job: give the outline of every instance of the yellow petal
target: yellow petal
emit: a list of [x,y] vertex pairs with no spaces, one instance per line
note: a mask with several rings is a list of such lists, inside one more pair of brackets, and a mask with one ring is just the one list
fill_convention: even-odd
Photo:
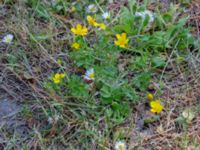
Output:
[[79,49],[80,48],[80,44],[75,42],[76,43],[74,43],[70,46],[75,49]]
[[60,76],[60,74],[56,73],[58,74],[55,74],[54,78],[58,79]]
[[96,22],[95,23],[94,21],[93,26],[98,27],[100,24]]
[[91,21],[92,19],[92,18],[89,14],[87,17],[87,21]]
[[119,41],[116,40],[114,41],[115,45],[119,46],[117,45],[119,45]]
[[61,74],[60,77],[63,78],[65,77],[65,74]]
[[126,39],[126,33],[122,33],[121,36],[123,39]]
[[81,24],[77,24],[76,28],[78,29],[76,30],[81,30],[82,29],[82,25]]
[[151,112],[155,113],[156,112],[155,109],[150,109]]
[[71,30],[74,34],[76,30],[75,28],[71,28]]
[[84,32],[88,32],[88,29],[85,27],[83,27],[82,31]]
[[93,24],[93,18],[91,16],[87,16],[87,20],[90,26],[91,25]]
[[147,95],[148,100],[152,101],[154,98],[153,94],[149,93]]
[[99,27],[104,30],[106,29],[106,25],[104,23],[100,23],[102,24],[99,24]]
[[123,46],[121,43],[120,47],[123,48],[127,47],[123,44]]
[[117,39],[120,39],[121,38],[120,34],[116,34]]

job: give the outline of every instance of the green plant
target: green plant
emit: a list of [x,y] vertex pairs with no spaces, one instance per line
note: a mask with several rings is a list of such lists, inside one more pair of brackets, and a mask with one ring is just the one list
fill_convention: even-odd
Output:
[[[62,99],[62,106],[59,111],[66,109],[71,113],[73,117],[80,121],[81,126],[87,122],[94,128],[98,128],[99,118],[106,124],[108,130],[124,122],[133,110],[130,106],[134,105],[144,99],[140,93],[147,93],[150,82],[156,70],[163,70],[164,72],[170,58],[175,53],[175,57],[181,56],[182,59],[185,59],[187,55],[186,49],[193,47],[197,48],[199,46],[190,33],[190,28],[184,28],[188,17],[174,18],[177,14],[177,8],[171,4],[169,12],[161,12],[158,10],[152,13],[146,9],[147,2],[143,5],[137,5],[135,1],[129,1],[128,7],[123,7],[115,23],[107,23],[106,29],[99,27],[99,23],[103,21],[98,14],[93,15],[89,20],[87,15],[80,14],[78,17],[82,18],[80,22],[76,22],[71,26],[67,49],[67,54],[73,65],[74,70],[82,70],[79,72],[67,72],[68,76],[56,85],[52,80],[48,80],[45,85],[46,90]],[[83,136],[84,140],[79,142],[84,143],[96,135],[95,131],[85,130],[80,130],[79,134]],[[57,12],[65,15],[65,11],[68,4],[63,1],[59,1],[53,8]],[[163,107],[157,100],[154,109],[160,108],[152,111],[161,113]],[[60,67],[57,72],[51,73],[66,72],[65,68]],[[94,73],[87,74],[88,70],[94,70]],[[123,58],[127,59],[123,63],[119,60]],[[162,83],[161,88],[156,91],[161,94],[162,87]],[[154,120],[159,120],[159,115],[154,118]],[[145,122],[152,122],[150,119]],[[76,7],[82,4],[78,3]],[[88,143],[84,145],[88,147]],[[163,74],[160,74],[162,79]],[[163,82],[161,80],[159,84]]]

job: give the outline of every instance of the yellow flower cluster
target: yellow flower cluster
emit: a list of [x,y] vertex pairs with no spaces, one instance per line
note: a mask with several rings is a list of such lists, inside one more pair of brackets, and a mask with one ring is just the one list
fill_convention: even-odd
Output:
[[61,81],[65,76],[65,74],[61,73],[57,73],[52,77],[52,81],[56,84],[59,84]]
[[[76,27],[71,28],[71,32],[72,32],[76,35],[84,36],[87,35],[88,31],[88,29],[84,26],[80,25],[82,24],[77,24]],[[87,18],[88,24],[93,26],[98,27],[104,30],[106,29],[106,25],[104,23],[100,23],[96,22],[96,20],[90,16],[87,16]]]
[[[71,29],[72,30],[70,31],[76,35],[82,36],[86,36],[88,33],[88,29],[84,26],[80,25],[82,24],[77,24],[76,27],[72,27]],[[96,22],[96,20],[90,16],[87,16],[87,20],[89,25],[96,27],[98,27],[104,30],[106,29],[106,25],[104,23],[100,23]],[[75,49],[79,49],[81,46],[79,43],[75,42],[71,44],[71,47]]]
[[163,109],[164,108],[160,101],[158,100],[154,100],[154,98],[153,94],[149,93],[147,96],[147,97],[150,102],[150,107],[151,107],[150,111],[154,113],[160,113]]
[[[118,38],[114,41],[115,45],[119,46],[121,48],[126,48],[129,41],[128,37],[127,39],[127,35],[126,33],[122,33],[120,34],[116,34],[116,38]],[[88,29],[84,26],[80,25],[82,24],[77,24],[76,27],[71,28],[71,32],[72,32],[76,35],[84,36],[87,35],[88,31]],[[98,23],[95,18],[91,17],[93,16],[88,15],[87,17],[87,21],[89,25],[96,27],[98,27],[104,30],[106,29],[106,25],[103,23]],[[75,42],[76,43],[74,43],[70,46],[75,49],[79,49],[80,48],[80,44],[79,44]]]

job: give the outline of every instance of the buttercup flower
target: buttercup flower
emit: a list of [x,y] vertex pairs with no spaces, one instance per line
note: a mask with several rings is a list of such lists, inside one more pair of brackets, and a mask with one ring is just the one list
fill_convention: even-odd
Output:
[[14,37],[12,34],[7,34],[7,35],[3,37],[2,42],[9,44],[11,44],[12,41]]
[[98,10],[98,9],[95,4],[90,4],[87,8],[87,13],[93,13],[93,14],[97,12]]
[[110,13],[108,12],[104,12],[102,15],[103,18],[105,19],[109,19],[110,17]]
[[101,28],[101,29],[105,30],[106,26],[104,23],[97,23],[95,19],[90,16],[87,16],[87,20],[89,24],[89,25]]
[[75,49],[79,49],[80,48],[80,44],[76,42],[72,43],[71,47]]
[[127,39],[127,37],[126,33],[122,33],[120,36],[120,34],[116,34],[116,36],[117,40],[114,41],[115,45],[116,45],[122,48],[125,48],[127,43],[128,43],[129,39]]
[[88,31],[88,29],[80,24],[77,24],[75,28],[71,28],[71,31],[76,35],[84,36],[87,35]]
[[95,69],[91,68],[87,70],[84,76],[84,79],[87,81],[93,81],[94,79],[94,70]]
[[126,146],[125,142],[121,141],[117,141],[119,142],[116,142],[115,146],[115,150],[126,150]]
[[55,84],[59,84],[61,81],[65,76],[65,74],[61,73],[57,73],[53,76],[52,80]]
[[95,19],[90,16],[87,16],[87,20],[89,25],[97,27],[98,25],[98,24]]
[[101,23],[97,25],[99,26],[99,27],[104,30],[106,29],[106,25],[103,23]]
[[150,102],[150,107],[151,107],[150,111],[154,113],[159,113],[163,110],[163,106],[161,104],[159,100],[154,100]]
[[151,101],[155,99],[154,98],[153,94],[149,93],[147,95],[147,99]]

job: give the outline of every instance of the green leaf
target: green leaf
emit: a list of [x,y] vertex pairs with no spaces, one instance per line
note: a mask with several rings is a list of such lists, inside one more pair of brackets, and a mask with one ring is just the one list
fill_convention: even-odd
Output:
[[101,91],[101,95],[102,97],[107,99],[111,97],[111,92],[109,87],[108,86],[104,86],[102,87],[100,93]]
[[46,19],[50,19],[50,17],[49,13],[44,6],[40,5],[36,8],[37,15],[42,18]]
[[184,17],[180,19],[177,24],[177,28],[179,28],[183,27],[186,23],[189,17]]
[[166,63],[164,58],[160,57],[154,57],[152,60],[152,66],[156,68],[163,68],[164,67]]
[[39,41],[43,41],[48,39],[53,35],[50,33],[46,33],[48,34],[44,33],[40,33],[42,34],[33,35],[35,39]]
[[149,84],[149,82],[151,78],[151,74],[147,72],[145,72],[140,74],[139,74],[135,77],[133,81],[133,85],[137,88],[143,91],[146,90]]

